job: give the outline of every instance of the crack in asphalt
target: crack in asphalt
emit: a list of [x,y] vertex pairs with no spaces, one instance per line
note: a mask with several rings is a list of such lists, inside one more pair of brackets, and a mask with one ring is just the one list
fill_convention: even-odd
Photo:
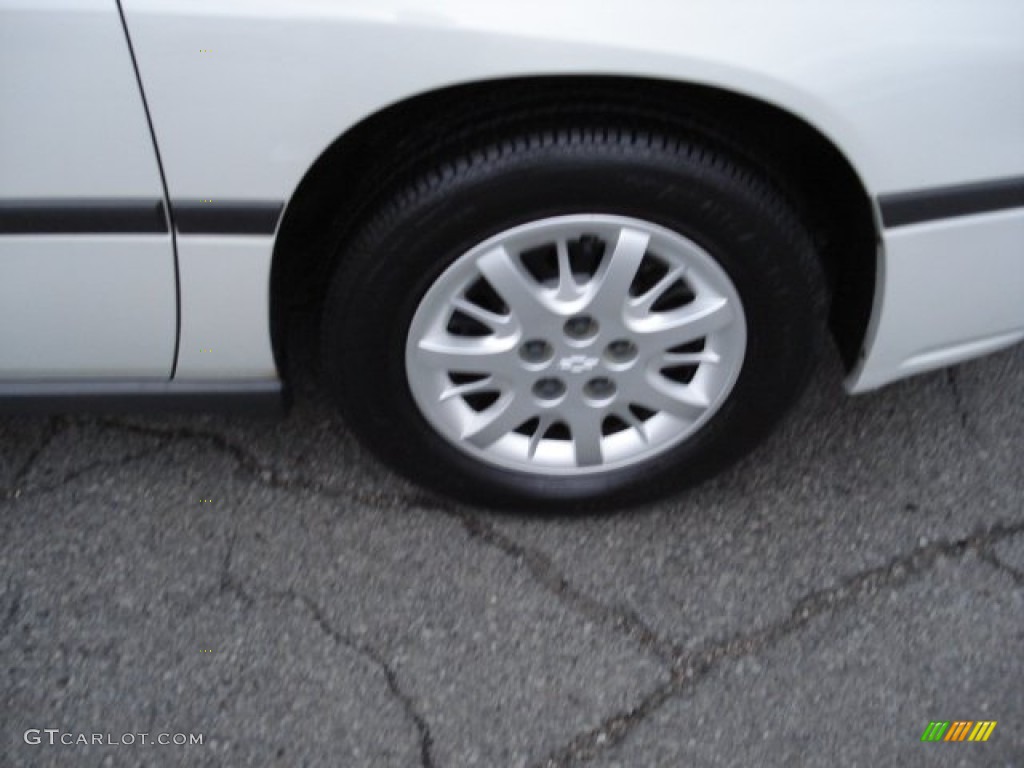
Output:
[[982,560],[996,569],[1006,574],[1012,578],[1018,586],[1024,586],[1024,572],[1009,564],[1002,560],[992,546],[986,546],[979,550],[979,555]]
[[218,594],[222,595],[229,594],[233,595],[244,604],[246,609],[252,608],[256,599],[245,589],[243,584],[234,578],[231,571],[234,550],[238,534],[233,530],[228,538],[225,554],[222,559],[218,583]]
[[380,652],[365,643],[361,643],[339,631],[330,624],[319,605],[307,595],[289,591],[282,595],[302,603],[323,632],[337,643],[370,660],[383,674],[390,692],[402,706],[407,716],[414,724],[419,736],[421,764],[423,768],[435,768],[432,750],[434,740],[428,724],[423,716],[419,713],[411,696],[402,690],[395,671]]
[[21,604],[23,596],[23,590],[14,586],[12,581],[9,581],[4,592],[12,594],[11,602],[0,626],[0,638],[6,637],[14,627],[21,609]]
[[159,445],[137,451],[115,459],[107,460],[98,460],[87,464],[61,477],[59,481],[46,485],[30,486],[9,491],[2,499],[9,499],[24,498],[53,492],[78,479],[90,473],[100,469],[117,469],[125,467],[135,462],[157,454],[164,450],[170,445],[170,440]]
[[535,580],[551,594],[582,615],[629,637],[643,649],[653,654],[670,667],[681,652],[678,647],[663,638],[654,630],[635,612],[623,606],[610,606],[584,592],[573,584],[557,567],[550,557],[538,550],[523,545],[472,513],[455,508],[451,509],[441,506],[439,511],[459,521],[470,537],[492,546],[523,565]]
[[292,589],[281,591],[261,591],[260,595],[252,592],[233,576],[231,568],[237,533],[231,532],[221,564],[218,582],[218,594],[232,594],[249,609],[259,600],[279,600],[301,605],[311,617],[323,634],[330,638],[336,644],[344,647],[367,660],[381,672],[391,695],[399,702],[407,718],[413,723],[418,735],[421,768],[435,768],[432,750],[434,741],[429,725],[417,708],[412,697],[401,688],[397,675],[382,653],[369,645],[358,641],[334,627],[329,621],[320,605],[310,597]]
[[12,476],[10,488],[0,489],[0,498],[16,498],[21,495],[21,491],[18,487],[23,479],[29,475],[35,464],[46,449],[67,426],[67,421],[61,417],[52,417],[47,420],[47,425],[40,440],[36,446],[30,450],[28,455],[22,465]]
[[973,436],[969,421],[969,414],[965,404],[959,383],[959,375],[956,368],[946,368],[946,381],[951,393],[955,412],[959,418],[962,429]]
[[47,420],[47,424],[44,433],[37,446],[30,451],[28,456],[20,469],[14,474],[13,479],[15,486],[21,480],[28,475],[36,461],[57,436],[67,428],[67,421],[61,417],[52,417]]
[[389,503],[394,506],[410,506],[423,497],[421,493],[410,494],[393,492],[389,494],[373,494],[350,488],[341,488],[322,484],[293,471],[283,471],[260,460],[255,454],[218,432],[184,427],[168,427],[145,425],[114,419],[99,418],[83,422],[140,435],[163,437],[166,441],[165,446],[180,440],[186,440],[204,443],[230,456],[243,472],[255,478],[257,482],[266,487],[287,492],[299,492],[327,498],[378,506]]
[[772,647],[784,639],[797,633],[814,619],[824,615],[832,615],[885,587],[898,587],[929,570],[943,557],[960,559],[968,550],[980,554],[1001,540],[1024,532],[1024,521],[1009,524],[999,523],[984,531],[957,540],[932,542],[892,559],[885,565],[857,573],[835,587],[810,593],[797,601],[787,618],[761,630],[733,638],[680,656],[673,665],[673,680],[653,690],[633,709],[610,716],[597,728],[578,734],[563,746],[534,764],[535,768],[567,768],[584,764],[621,743],[639,724],[673,698],[694,688],[716,668],[727,661],[735,661]]

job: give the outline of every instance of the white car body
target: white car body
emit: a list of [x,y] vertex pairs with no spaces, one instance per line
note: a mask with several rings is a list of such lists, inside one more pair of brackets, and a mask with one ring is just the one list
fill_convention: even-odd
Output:
[[[792,115],[825,138],[849,162],[871,203],[876,226],[875,296],[847,387],[856,393],[1006,346],[1024,338],[1024,4],[1017,0],[858,2],[670,0],[521,0],[515,3],[446,0],[121,0],[0,0],[0,398],[128,391],[134,385],[154,394],[237,388],[274,391],[280,379],[270,332],[272,270],[280,221],[308,172],[328,149],[357,125],[395,104],[453,86],[515,78],[615,76],[694,84],[750,98]],[[89,206],[125,214],[107,232]],[[60,224],[62,209],[91,222],[77,227]],[[167,206],[173,225],[160,224]]]

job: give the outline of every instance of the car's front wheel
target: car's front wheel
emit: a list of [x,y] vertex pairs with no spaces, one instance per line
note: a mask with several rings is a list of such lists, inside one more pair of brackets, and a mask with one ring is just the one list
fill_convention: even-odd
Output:
[[515,133],[428,163],[372,215],[341,257],[325,306],[323,348],[328,383],[351,424],[370,446],[396,469],[442,492],[478,503],[506,506],[580,507],[638,501],[708,476],[741,455],[767,431],[806,382],[823,328],[824,281],[809,239],[783,197],[761,173],[707,142],[627,128],[609,122]]

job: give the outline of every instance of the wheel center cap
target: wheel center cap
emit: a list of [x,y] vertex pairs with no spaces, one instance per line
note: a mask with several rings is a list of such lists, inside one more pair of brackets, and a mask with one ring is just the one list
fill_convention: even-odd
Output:
[[571,355],[560,360],[559,367],[561,371],[575,374],[591,372],[599,364],[599,357],[589,357],[585,355]]

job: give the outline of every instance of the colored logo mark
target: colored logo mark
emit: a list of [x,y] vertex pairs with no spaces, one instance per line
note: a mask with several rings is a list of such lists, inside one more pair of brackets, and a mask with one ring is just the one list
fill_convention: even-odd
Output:
[[920,738],[922,742],[950,741],[960,742],[965,741],[988,741],[998,721],[931,721]]

